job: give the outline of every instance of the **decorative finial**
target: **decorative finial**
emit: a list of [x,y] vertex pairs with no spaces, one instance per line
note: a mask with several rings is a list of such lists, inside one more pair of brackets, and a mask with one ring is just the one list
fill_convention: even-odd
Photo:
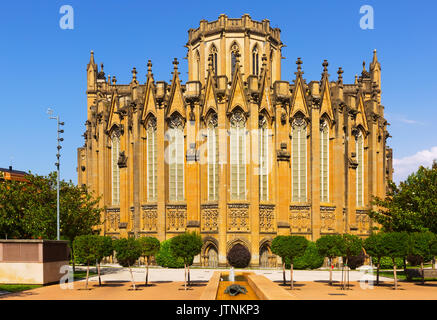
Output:
[[355,77],[355,81],[354,84],[358,84],[358,76],[356,73]]
[[299,56],[297,62],[296,60],[297,67],[298,65],[297,69],[300,74],[301,70],[301,66],[303,63],[300,57]]
[[366,64],[364,60],[363,62],[363,72],[366,72],[365,64]]
[[112,79],[112,84],[115,85],[116,85],[117,79],[116,81],[116,76],[113,76]]
[[236,53],[235,51],[235,59],[237,65],[238,63],[239,65],[240,61],[239,59],[241,55],[238,50]]
[[342,74],[345,72],[342,70],[342,67],[339,67],[339,69],[337,73],[338,75],[338,82],[341,83],[343,82],[343,78]]
[[264,53],[262,56],[262,66],[265,67],[267,66],[267,55]]
[[208,59],[208,70],[214,71],[213,70],[213,55],[211,54],[209,54]]
[[135,67],[133,67],[132,72],[132,79],[133,77],[132,81],[135,82],[137,81],[137,76],[136,78],[137,72]]
[[329,70],[326,68],[330,65],[329,64],[327,60],[323,60],[325,61],[322,63],[322,65],[324,68],[324,73],[325,73]]
[[151,60],[148,60],[147,66],[148,68],[148,74],[151,74],[152,70],[152,64]]
[[102,72],[104,68],[104,64],[102,63],[101,63],[101,70]]
[[179,62],[178,62],[177,58],[174,58],[173,62],[172,62],[174,66],[174,70],[177,71],[178,70],[178,66]]

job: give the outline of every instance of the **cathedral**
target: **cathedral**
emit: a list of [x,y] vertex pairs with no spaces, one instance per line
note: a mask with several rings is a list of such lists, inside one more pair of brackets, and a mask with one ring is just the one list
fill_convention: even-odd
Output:
[[304,77],[303,59],[297,58],[296,69],[289,82],[281,79],[282,44],[279,29],[271,27],[269,20],[255,21],[247,14],[233,20],[223,14],[215,21],[201,20],[198,29],[189,29],[187,42],[188,82],[181,83],[177,58],[173,62],[172,80],[168,83],[154,79],[151,60],[147,64],[147,76],[143,85],[137,78],[137,71],[133,67],[131,83],[117,84],[116,76],[106,76],[102,64],[99,69],[92,52],[87,68],[87,115],[84,147],[78,148],[78,184],[86,186],[100,196],[103,208],[101,233],[116,238],[132,236],[153,236],[163,241],[186,231],[195,231],[201,235],[204,243],[201,254],[195,259],[195,264],[205,266],[225,266],[227,253],[236,243],[245,246],[252,256],[251,267],[273,267],[278,260],[271,252],[271,240],[278,235],[301,235],[314,241],[322,235],[350,233],[363,237],[368,236],[373,227],[367,213],[371,206],[372,196],[384,197],[388,181],[392,179],[392,150],[385,145],[389,135],[381,98],[381,68],[375,49],[370,65],[363,64],[361,73],[351,85],[343,82],[343,71],[340,67],[334,80],[328,74],[328,60],[321,63],[321,78],[308,82]]

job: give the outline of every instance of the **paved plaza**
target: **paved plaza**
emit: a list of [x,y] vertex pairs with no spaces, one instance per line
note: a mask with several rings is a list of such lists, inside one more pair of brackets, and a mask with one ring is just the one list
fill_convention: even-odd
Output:
[[[150,286],[145,287],[144,283],[145,277],[145,268],[133,268],[133,274],[138,290],[132,290],[130,279],[130,274],[127,268],[111,266],[103,266],[102,271],[102,286],[98,286],[98,276],[91,276],[89,280],[89,289],[85,291],[85,279],[75,281],[71,289],[64,289],[58,284],[51,285],[15,293],[0,295],[0,300],[6,299],[19,300],[24,299],[35,300],[103,300],[107,299],[126,300],[198,300],[215,270],[228,271],[224,269],[205,269],[191,268],[191,279],[194,285],[188,290],[184,290],[184,269],[150,268],[149,273]],[[359,281],[363,277],[363,273],[356,271],[350,271],[350,283],[349,290],[343,290],[340,285],[341,271],[333,271],[333,286],[328,285],[329,274],[328,270],[317,270],[313,271],[301,270],[294,270],[295,289],[291,293],[295,300],[412,300],[437,300],[437,282],[426,282],[423,286],[420,282],[414,283],[399,281],[399,290],[393,290],[393,278],[379,277],[383,285],[370,287]],[[251,270],[244,269],[264,276],[271,280],[283,290],[290,290],[288,282],[285,287],[282,283],[283,275],[282,270],[277,269]],[[286,278],[289,282],[290,270],[286,270]],[[368,279],[376,279],[367,275]],[[78,267],[82,271],[84,267]],[[94,272],[95,268],[89,269]]]
[[[184,268],[179,269],[159,268],[154,267],[149,269],[149,281],[184,281]],[[294,270],[293,275],[294,281],[302,282],[305,281],[329,281],[329,270]],[[129,269],[113,266],[102,267],[102,281],[131,281],[131,277]],[[211,277],[214,271],[229,271],[229,269],[208,269],[190,268],[191,281],[208,281]],[[282,281],[283,277],[283,272],[279,269],[237,269],[234,271],[250,271],[264,276],[273,281]],[[140,268],[132,268],[134,279],[137,282],[145,282],[145,268]],[[350,271],[349,278],[350,281],[358,281],[363,278],[364,273],[359,271]],[[342,271],[333,271],[333,281],[341,281]],[[380,280],[386,282],[391,282],[393,279],[380,276]],[[286,269],[286,279],[290,280],[290,270]],[[91,281],[98,281],[98,276],[89,277]],[[375,276],[366,275],[366,276],[376,280]],[[95,273],[95,267],[89,269]],[[86,270],[82,266],[78,270]]]

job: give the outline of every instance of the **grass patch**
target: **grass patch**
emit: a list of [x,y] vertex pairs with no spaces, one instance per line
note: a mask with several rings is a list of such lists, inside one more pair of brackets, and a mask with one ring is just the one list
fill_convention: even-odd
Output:
[[[78,280],[86,279],[86,270],[76,270],[73,276],[75,281]],[[89,273],[89,277],[97,275],[97,273],[90,270]]]
[[[393,271],[380,271],[379,273],[381,277],[393,278],[394,280],[394,275]],[[407,278],[403,270],[398,270],[397,273],[397,279],[407,281]],[[409,282],[421,282],[423,278],[419,277],[413,277]],[[437,278],[425,278],[425,281],[437,281]],[[376,277],[376,271],[375,271],[373,273]]]
[[37,288],[42,287],[42,285],[33,285],[15,284],[0,284],[0,291],[14,292],[18,292],[26,290],[29,290]]

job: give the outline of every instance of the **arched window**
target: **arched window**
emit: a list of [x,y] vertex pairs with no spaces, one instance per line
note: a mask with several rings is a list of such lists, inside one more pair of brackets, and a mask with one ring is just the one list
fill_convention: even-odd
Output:
[[153,202],[157,201],[157,148],[156,125],[156,118],[151,118],[147,124],[147,198],[148,202]]
[[230,137],[230,164],[231,168],[230,172],[231,184],[231,200],[246,200],[246,132],[245,125],[246,119],[241,111],[237,111],[232,114],[230,121],[231,122]]
[[259,122],[259,197],[261,201],[269,201],[269,178],[268,180],[269,174],[269,157],[270,153],[269,148],[269,132],[266,118],[262,117]]
[[321,202],[329,202],[329,131],[328,124],[324,119],[321,123],[320,132],[320,198]]
[[235,70],[236,63],[237,61],[237,57],[239,54],[239,48],[237,44],[238,43],[233,43],[231,47],[231,77],[233,77]]
[[252,73],[255,75],[259,75],[259,57],[258,48],[256,45],[253,49],[252,54]]
[[219,181],[219,172],[218,141],[218,135],[217,118],[217,114],[212,114],[209,119],[207,130],[207,152],[208,160],[207,164],[208,176],[208,201],[218,201]]
[[182,118],[179,116],[172,116],[169,125],[169,130],[168,134],[169,138],[168,154],[169,172],[169,201],[184,201],[184,160],[185,156],[184,145],[184,126]]
[[361,129],[356,138],[356,154],[358,165],[356,171],[356,206],[361,208],[364,204],[364,139]]
[[120,170],[118,165],[118,161],[120,149],[120,142],[119,137],[117,133],[113,133],[111,139],[111,156],[112,178],[112,205],[116,206],[120,204]]
[[292,202],[307,202],[307,158],[306,123],[303,118],[297,118],[293,120],[292,127]]
[[215,76],[217,76],[218,69],[217,56],[217,49],[214,44],[211,46],[210,53],[210,54],[212,58],[212,65],[214,72]]
[[195,58],[194,69],[193,74],[196,79],[195,80],[199,81],[201,80],[200,71],[200,55],[198,51],[196,50],[195,54]]

